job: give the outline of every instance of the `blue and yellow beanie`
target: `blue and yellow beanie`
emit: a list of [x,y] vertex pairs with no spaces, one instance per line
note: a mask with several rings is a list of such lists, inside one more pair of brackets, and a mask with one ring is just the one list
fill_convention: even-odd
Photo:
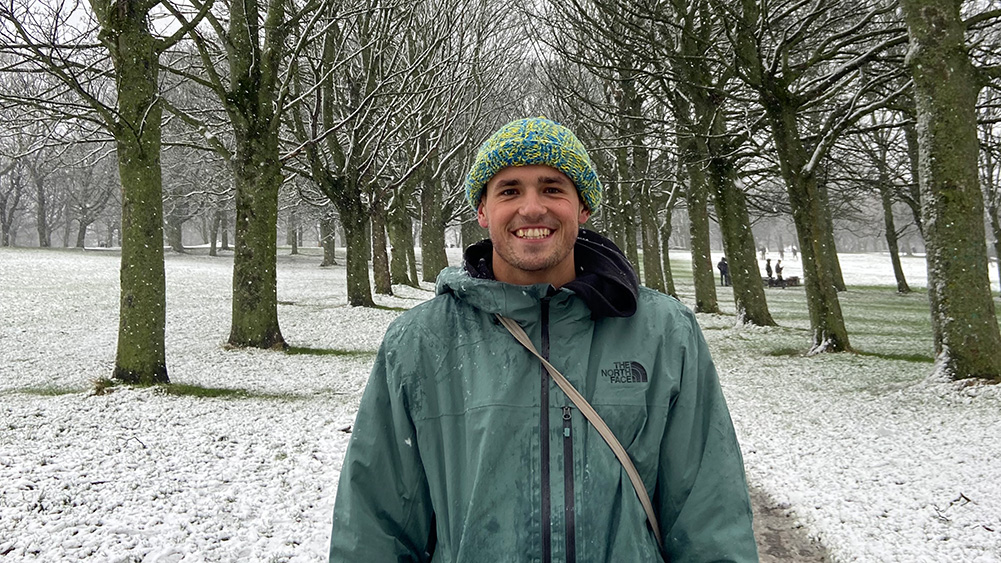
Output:
[[490,137],[480,148],[465,181],[466,198],[470,205],[477,209],[487,182],[501,169],[512,166],[547,165],[561,171],[573,181],[583,202],[592,213],[598,209],[602,195],[602,186],[584,146],[568,128],[543,117],[516,120],[505,125]]

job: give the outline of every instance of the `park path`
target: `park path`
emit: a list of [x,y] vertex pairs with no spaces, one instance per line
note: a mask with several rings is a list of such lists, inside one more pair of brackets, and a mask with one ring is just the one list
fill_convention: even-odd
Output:
[[814,563],[830,563],[832,560],[826,548],[815,540],[808,537],[807,533],[789,514],[787,508],[780,505],[765,492],[759,488],[751,486],[750,493],[754,516],[754,529],[761,563],[797,562]]

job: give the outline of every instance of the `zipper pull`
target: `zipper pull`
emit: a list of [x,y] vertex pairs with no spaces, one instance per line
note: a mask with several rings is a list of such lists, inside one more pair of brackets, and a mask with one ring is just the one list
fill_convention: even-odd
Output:
[[571,408],[573,407],[567,406],[563,406],[563,420],[567,421],[571,420]]

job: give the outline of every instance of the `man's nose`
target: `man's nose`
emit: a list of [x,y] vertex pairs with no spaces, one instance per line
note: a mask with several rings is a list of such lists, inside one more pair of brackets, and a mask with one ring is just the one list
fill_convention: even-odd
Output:
[[519,211],[521,215],[530,217],[542,215],[546,212],[546,208],[539,193],[533,190],[529,190],[524,194]]

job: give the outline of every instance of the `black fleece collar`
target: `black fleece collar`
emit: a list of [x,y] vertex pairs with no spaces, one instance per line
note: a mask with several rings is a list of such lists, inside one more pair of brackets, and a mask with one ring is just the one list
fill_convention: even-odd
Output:
[[[581,297],[590,309],[592,319],[607,317],[630,317],[636,312],[639,282],[638,277],[625,255],[612,241],[592,231],[580,229],[574,249],[574,256],[577,275],[575,279],[564,286]],[[484,279],[495,279],[492,264],[492,243],[488,238],[468,247],[464,254],[464,269],[472,277]]]

